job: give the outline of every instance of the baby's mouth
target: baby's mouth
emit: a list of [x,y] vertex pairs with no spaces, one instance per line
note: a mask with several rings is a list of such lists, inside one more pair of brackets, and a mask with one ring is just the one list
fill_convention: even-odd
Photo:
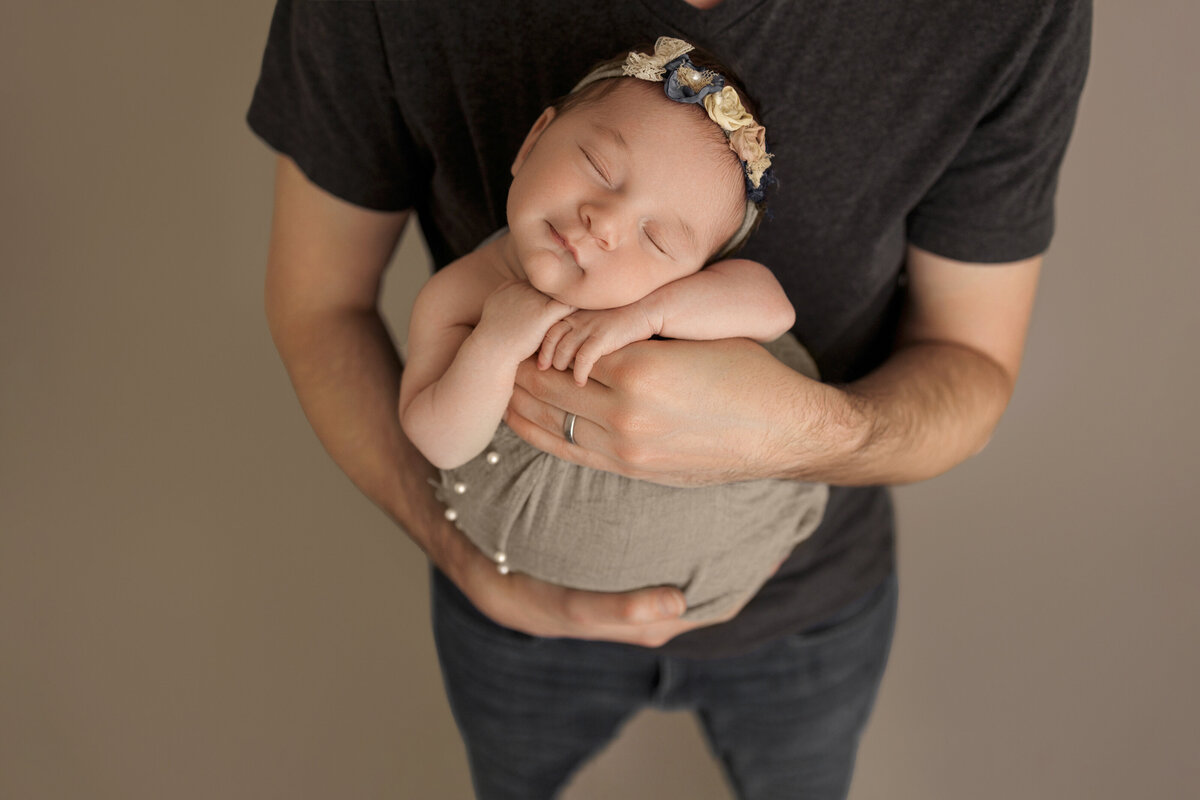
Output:
[[579,263],[578,252],[557,230],[551,222],[546,222],[556,242],[566,251],[570,253],[577,266]]

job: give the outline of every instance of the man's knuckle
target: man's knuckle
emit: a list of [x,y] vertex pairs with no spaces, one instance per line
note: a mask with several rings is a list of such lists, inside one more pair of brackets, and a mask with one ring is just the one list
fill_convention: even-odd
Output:
[[639,643],[643,646],[651,648],[656,648],[661,646],[667,642],[670,638],[668,634],[660,632],[654,632],[644,631],[639,637]]
[[631,445],[636,445],[638,440],[654,433],[654,416],[639,406],[627,406],[613,410],[609,420],[615,435],[620,439],[628,439]]
[[643,394],[652,389],[653,375],[651,371],[647,369],[643,359],[624,359],[616,367],[614,373],[614,382],[628,393],[635,396]]
[[622,596],[618,596],[614,611],[617,620],[623,623],[630,623],[639,617],[640,601],[639,596],[632,594]]
[[573,593],[568,593],[564,598],[562,609],[563,617],[573,626],[581,626],[587,621],[588,617],[586,611],[586,607],[581,601],[581,596]]
[[625,407],[612,410],[609,420],[613,433],[617,438],[621,443],[629,432],[637,430],[640,420],[640,414],[635,410]]
[[627,439],[618,439],[613,446],[613,453],[617,460],[631,466],[637,466],[642,464],[648,459],[648,448],[636,441]]

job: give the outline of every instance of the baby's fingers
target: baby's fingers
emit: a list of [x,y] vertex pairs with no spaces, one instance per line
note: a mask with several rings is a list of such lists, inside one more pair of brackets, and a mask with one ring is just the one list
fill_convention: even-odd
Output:
[[612,351],[605,348],[603,342],[600,338],[593,336],[586,341],[574,354],[574,380],[580,386],[586,386],[588,375],[598,359]]
[[555,353],[560,341],[571,329],[570,324],[564,320],[560,320],[548,329],[544,337],[538,356],[538,369],[543,370],[548,369],[553,362]]
[[586,335],[578,329],[572,328],[559,340],[553,359],[553,366],[560,371],[565,371],[570,367],[572,360],[575,356],[579,347]]

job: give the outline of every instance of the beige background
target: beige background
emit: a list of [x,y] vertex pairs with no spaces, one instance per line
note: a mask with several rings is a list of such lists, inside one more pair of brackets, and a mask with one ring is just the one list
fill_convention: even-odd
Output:
[[[0,349],[0,798],[455,798],[469,793],[463,756],[442,694],[428,627],[425,566],[420,552],[355,490],[325,455],[303,419],[264,326],[261,287],[270,209],[272,155],[243,125],[273,3],[6,2],[0,15],[2,207]],[[946,476],[899,492],[903,600],[892,662],[862,750],[853,798],[1175,798],[1195,792],[1200,711],[1196,499],[1196,231],[1200,216],[1198,5],[1182,0],[1139,3],[1099,2],[1092,72],[1061,184],[1059,228],[1036,311],[1025,372],[1008,415],[987,452]],[[570,798],[728,798],[687,716],[644,715],[574,784]],[[411,236],[387,285],[388,311],[399,320],[426,267]]]

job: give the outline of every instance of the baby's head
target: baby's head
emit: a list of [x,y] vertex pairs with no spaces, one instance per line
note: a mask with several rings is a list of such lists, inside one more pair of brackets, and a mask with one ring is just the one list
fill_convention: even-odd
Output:
[[562,102],[544,112],[531,129],[513,164],[514,179],[508,198],[508,221],[516,253],[531,283],[542,292],[579,308],[610,308],[632,303],[667,283],[693,273],[718,256],[727,254],[748,234],[757,215],[764,169],[769,165],[761,128],[741,105],[746,93],[715,62],[683,56],[691,47],[677,40],[659,39],[656,57],[637,53],[596,67]]

